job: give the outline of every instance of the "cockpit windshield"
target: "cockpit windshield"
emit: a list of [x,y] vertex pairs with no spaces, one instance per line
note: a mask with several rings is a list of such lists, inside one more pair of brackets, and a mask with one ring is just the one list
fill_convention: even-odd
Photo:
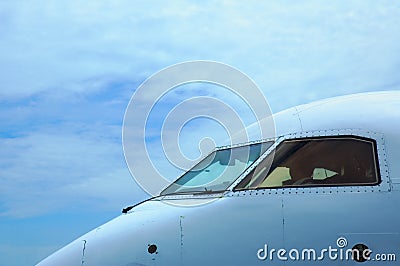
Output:
[[177,194],[187,194],[210,193],[218,191],[224,191],[258,158],[274,143],[272,142],[263,142],[260,143],[230,148],[221,148],[211,153],[173,183],[160,193],[160,195]]

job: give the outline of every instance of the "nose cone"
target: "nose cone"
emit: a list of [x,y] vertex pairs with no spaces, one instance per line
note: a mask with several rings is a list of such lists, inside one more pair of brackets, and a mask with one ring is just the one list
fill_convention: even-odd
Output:
[[122,265],[126,266],[153,265],[177,265],[180,263],[178,253],[179,255],[180,231],[180,216],[176,208],[167,205],[158,201],[153,202],[146,202],[133,209],[131,213],[124,214],[88,233],[53,254],[38,264],[39,266],[56,265],[64,266],[75,265]]
[[43,266],[58,265],[62,266],[77,265],[84,265],[84,251],[86,243],[83,239],[78,239],[61,249],[37,264],[37,266]]

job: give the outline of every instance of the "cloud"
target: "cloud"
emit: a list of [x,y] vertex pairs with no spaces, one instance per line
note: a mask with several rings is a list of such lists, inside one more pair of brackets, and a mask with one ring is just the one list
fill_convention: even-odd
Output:
[[111,77],[115,79],[144,79],[157,70],[170,64],[191,59],[208,59],[217,60],[234,65],[255,79],[267,94],[271,95],[279,91],[309,90],[317,85],[340,94],[349,91],[371,89],[393,82],[393,76],[398,70],[398,34],[395,27],[399,24],[399,5],[393,2],[379,3],[366,1],[338,2],[326,4],[319,1],[311,1],[294,3],[270,2],[266,3],[208,2],[197,4],[180,1],[172,4],[160,1],[148,3],[142,2],[118,1],[114,3],[83,3],[79,1],[64,1],[39,5],[29,1],[13,3],[2,3],[4,24],[0,27],[3,37],[2,75],[1,80],[3,97],[28,96],[38,92],[54,89],[86,91],[91,89],[87,81],[97,77]]
[[131,178],[123,160],[121,144],[104,140],[100,141],[86,137],[82,134],[76,136],[63,134],[52,135],[39,133],[33,133],[24,137],[0,140],[2,148],[0,153],[1,169],[0,180],[1,186],[2,216],[9,216],[24,217],[46,213],[62,208],[68,209],[79,205],[81,210],[94,207],[98,209],[120,208],[122,203],[129,204],[144,197],[144,193],[137,188]]

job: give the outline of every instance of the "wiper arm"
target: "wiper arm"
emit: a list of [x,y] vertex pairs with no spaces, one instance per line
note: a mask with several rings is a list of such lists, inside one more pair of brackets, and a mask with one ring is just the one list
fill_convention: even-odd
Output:
[[122,213],[126,214],[127,213],[132,209],[137,206],[143,203],[144,202],[149,201],[155,199],[159,197],[175,195],[188,195],[193,194],[191,195],[207,194],[211,194],[213,193],[224,192],[220,190],[218,191],[209,190],[206,188],[203,189],[205,190],[198,190],[186,191],[182,191],[174,192],[166,194],[161,194],[157,196],[152,197],[136,204],[125,208],[122,211]]
[[207,190],[207,188],[203,188],[206,190],[197,190],[185,191],[171,192],[171,193],[159,195],[162,196],[179,195],[188,195],[193,194],[191,195],[206,194],[211,194],[221,192],[223,191],[219,191]]

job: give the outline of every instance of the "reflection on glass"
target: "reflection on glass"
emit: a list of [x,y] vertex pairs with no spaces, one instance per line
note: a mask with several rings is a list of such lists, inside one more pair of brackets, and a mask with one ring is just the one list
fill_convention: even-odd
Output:
[[172,184],[163,191],[162,190],[161,195],[174,194],[190,194],[205,193],[225,190],[262,154],[272,145],[272,142],[263,142],[239,147],[220,149],[215,151],[210,154],[190,170],[184,174]]

